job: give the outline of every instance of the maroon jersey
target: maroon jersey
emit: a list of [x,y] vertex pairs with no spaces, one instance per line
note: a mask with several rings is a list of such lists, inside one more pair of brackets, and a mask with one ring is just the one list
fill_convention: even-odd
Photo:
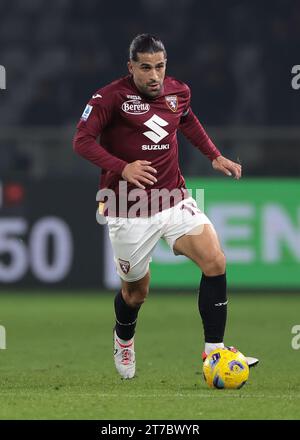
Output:
[[[102,173],[100,181],[100,189],[108,188],[114,191],[118,200],[119,194],[119,182],[123,180],[121,176],[123,170],[126,165],[137,160],[146,160],[151,162],[151,166],[157,170],[157,182],[152,185],[144,184],[150,202],[150,191],[154,189],[165,189],[169,190],[180,189],[185,198],[185,182],[179,168],[178,157],[177,129],[180,129],[187,139],[212,161],[221,154],[211,141],[200,123],[190,108],[190,88],[182,82],[171,77],[166,77],[160,95],[154,98],[149,98],[142,95],[135,85],[132,76],[128,75],[98,90],[92,97],[86,107],[77,126],[77,132],[74,139],[74,148],[76,152],[102,169]],[[127,183],[127,191],[137,188],[133,184]],[[120,212],[117,207],[117,215],[127,215]],[[95,140],[100,136],[99,143]]]

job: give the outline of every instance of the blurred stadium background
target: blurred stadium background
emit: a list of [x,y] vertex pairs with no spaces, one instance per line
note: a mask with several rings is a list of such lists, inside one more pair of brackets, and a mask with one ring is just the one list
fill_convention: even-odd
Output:
[[[86,322],[80,312],[85,310],[80,298],[90,292],[114,291],[118,285],[105,228],[96,223],[96,195],[99,170],[75,155],[72,149],[72,138],[79,118],[90,96],[101,86],[127,73],[126,62],[129,42],[137,33],[148,32],[159,35],[165,43],[168,54],[168,74],[187,82],[192,90],[192,108],[224,156],[242,162],[244,175],[239,183],[215,174],[209,162],[180,135],[180,163],[190,189],[205,189],[205,210],[216,226],[227,256],[230,291],[251,293],[246,302],[232,308],[232,339],[253,349],[253,355],[263,356],[263,348],[257,351],[256,341],[263,337],[257,330],[263,327],[268,336],[269,357],[265,365],[272,366],[277,357],[277,343],[283,341],[286,352],[291,356],[291,328],[296,322],[300,299],[296,294],[300,289],[299,265],[300,259],[300,104],[300,91],[292,88],[292,67],[300,63],[300,3],[292,0],[278,0],[274,2],[251,1],[143,0],[135,2],[58,0],[0,0],[0,64],[6,68],[6,90],[0,90],[0,254],[1,324],[18,321],[18,331],[10,324],[11,344],[19,348],[32,346],[37,357],[33,366],[29,354],[21,359],[1,357],[9,386],[13,387],[17,369],[11,372],[12,364],[21,362],[26,371],[38,371],[37,389],[43,381],[41,370],[51,362],[45,353],[42,359],[38,354],[44,349],[27,326],[29,321],[43,329],[43,321],[49,324],[52,333],[57,315],[62,329],[69,331],[72,319],[63,328],[61,310],[72,313],[72,301],[62,308],[51,302],[38,306],[30,292],[53,294],[78,291],[73,332],[64,337],[83,344],[92,339],[86,334],[91,314],[94,320],[90,331],[101,332],[95,308],[86,309]],[[181,257],[175,258],[161,242],[156,248],[152,265],[152,288],[158,291],[196,292],[199,284],[199,270]],[[280,311],[284,313],[283,330],[274,333],[275,326],[268,296],[247,316],[247,306],[258,299],[254,292],[271,294],[276,290],[284,293],[276,299],[277,323],[280,327]],[[56,417],[53,405],[47,414],[43,400],[36,399],[31,408],[44,407],[42,415]],[[10,303],[12,291],[28,294],[28,303],[22,299]],[[98,347],[91,347],[100,365],[111,368],[110,359],[101,364]],[[21,401],[18,414],[25,417],[35,414],[26,411]],[[3,417],[13,417],[14,401],[9,409],[1,413]],[[111,356],[110,338],[106,343],[104,356]],[[164,375],[168,385],[169,364],[166,360]],[[291,414],[286,410],[285,417],[298,415],[296,406]],[[267,393],[268,386],[262,374],[263,391]],[[288,292],[293,290],[293,301],[288,303]],[[65,408],[62,417],[75,414]],[[244,334],[239,332],[241,322],[246,326]],[[85,373],[82,365],[79,390]],[[22,375],[17,377],[23,385],[27,381]],[[85,415],[99,416],[95,409]],[[191,302],[181,308],[186,314]],[[292,377],[293,386],[299,388],[299,383]],[[89,359],[88,354],[81,359],[82,364]],[[277,408],[273,416],[284,414]],[[188,415],[202,417],[191,410]],[[22,324],[22,309],[27,316]],[[258,334],[250,334],[254,325]],[[174,407],[173,417],[180,416]],[[209,417],[216,416],[212,407]],[[32,342],[24,341],[26,333]],[[61,334],[54,339],[59,344]]]
[[[224,155],[243,164],[244,178],[241,183],[227,182],[214,174],[209,163],[180,135],[180,161],[184,175],[192,180],[191,186],[206,189],[206,209],[219,230],[228,258],[228,263],[233,265],[232,287],[300,287],[300,279],[297,274],[300,255],[299,195],[298,180],[300,165],[299,91],[293,89],[291,69],[299,60],[300,28],[300,4],[295,1],[275,1],[270,10],[264,2],[201,2],[194,0],[144,0],[128,5],[119,1],[115,14],[116,2],[56,0],[49,2],[38,0],[2,0],[0,7],[0,63],[6,68],[7,89],[0,92],[0,174],[1,178],[0,221],[1,248],[0,283],[6,286],[31,286],[110,287],[117,283],[111,272],[109,248],[106,244],[104,231],[95,221],[98,170],[75,155],[72,150],[72,138],[76,124],[89,97],[97,88],[125,74],[128,44],[137,33],[148,31],[159,35],[165,42],[168,53],[168,73],[185,81],[191,86],[193,94],[192,106],[210,135]],[[154,267],[153,285],[168,287],[179,286],[169,268],[183,266],[181,274],[182,285],[192,286],[195,281],[182,260],[173,258],[161,243],[153,260],[160,265],[160,275]],[[211,177],[222,179],[214,190],[209,190]]]

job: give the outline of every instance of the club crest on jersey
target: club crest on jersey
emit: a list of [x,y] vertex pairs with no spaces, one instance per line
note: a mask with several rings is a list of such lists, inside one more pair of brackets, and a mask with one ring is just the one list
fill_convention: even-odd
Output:
[[170,109],[174,112],[176,112],[178,107],[178,99],[176,95],[172,95],[174,96],[167,96],[165,97],[166,103]]
[[119,262],[120,267],[124,274],[128,274],[128,273],[130,269],[130,263],[129,261],[123,260],[119,258],[118,260]]

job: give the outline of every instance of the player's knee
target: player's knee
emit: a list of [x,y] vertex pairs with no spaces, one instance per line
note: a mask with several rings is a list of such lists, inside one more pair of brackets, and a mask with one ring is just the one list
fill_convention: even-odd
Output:
[[144,297],[139,294],[140,295],[131,295],[127,297],[126,302],[129,306],[133,308],[137,308],[142,306],[146,299],[146,296],[144,296]]
[[226,258],[223,252],[219,251],[215,253],[211,253],[207,258],[203,265],[202,269],[206,276],[216,276],[225,273],[226,267]]
[[137,290],[128,290],[125,292],[123,292],[124,299],[127,304],[131,307],[136,308],[141,306],[145,301],[147,297],[148,293],[148,288],[140,288]]
[[215,269],[217,273],[217,274],[221,274],[225,273],[226,269],[226,258],[223,252],[221,251],[220,251],[217,258],[215,262]]

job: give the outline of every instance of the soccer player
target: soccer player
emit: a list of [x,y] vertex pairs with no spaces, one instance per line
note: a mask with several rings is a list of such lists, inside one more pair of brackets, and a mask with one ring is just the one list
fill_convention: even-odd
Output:
[[[188,193],[178,163],[177,129],[210,160],[214,169],[239,180],[241,176],[241,165],[224,157],[209,138],[190,106],[191,92],[186,84],[172,77],[165,76],[167,59],[166,50],[161,40],[149,34],[142,34],[135,37],[130,45],[128,67],[129,75],[107,85],[95,92],[82,114],[74,139],[74,149],[80,155],[102,169],[100,189],[104,192],[98,207],[106,217],[117,271],[121,279],[121,289],[117,294],[114,301],[116,320],[114,330],[114,359],[117,370],[123,378],[132,378],[135,374],[134,336],[139,311],[148,294],[150,277],[149,265],[154,247],[160,238],[165,239],[175,255],[184,255],[195,263],[202,271],[199,291],[198,308],[203,323],[205,343],[202,355],[203,360],[213,350],[224,346],[223,340],[225,329],[227,310],[226,277],[225,257],[220,245],[217,234],[210,220],[197,206],[196,202]],[[247,358],[250,367],[259,361],[254,358]],[[116,196],[114,202],[108,200],[111,192]]]

